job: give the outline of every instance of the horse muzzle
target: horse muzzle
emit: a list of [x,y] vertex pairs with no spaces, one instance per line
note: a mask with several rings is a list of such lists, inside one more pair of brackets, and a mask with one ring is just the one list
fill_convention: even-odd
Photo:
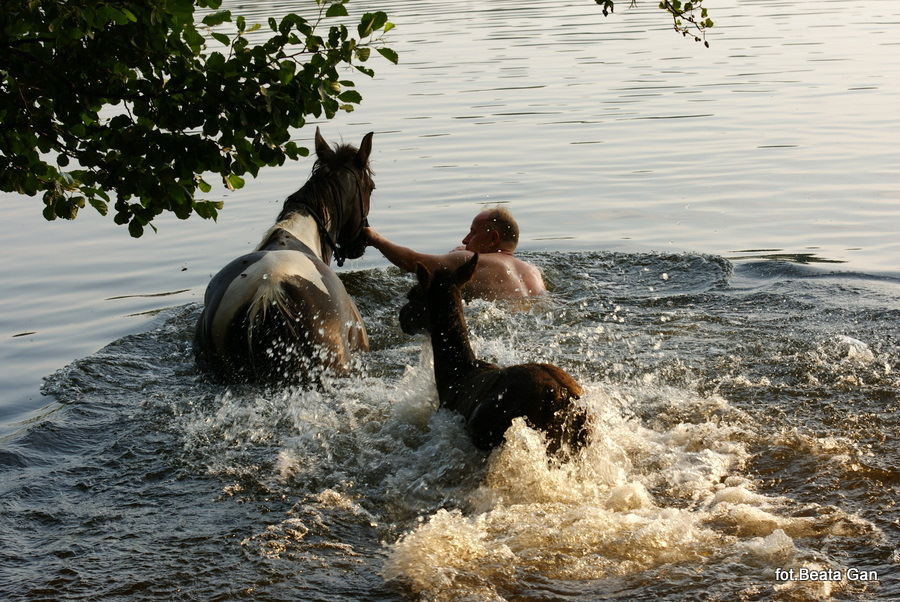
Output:
[[350,259],[357,259],[363,256],[367,247],[365,236],[361,235],[342,247],[344,251],[344,257]]
[[399,316],[399,320],[402,331],[408,335],[426,334],[429,332],[427,322],[427,316],[424,308],[417,306],[412,303],[407,303],[400,309]]

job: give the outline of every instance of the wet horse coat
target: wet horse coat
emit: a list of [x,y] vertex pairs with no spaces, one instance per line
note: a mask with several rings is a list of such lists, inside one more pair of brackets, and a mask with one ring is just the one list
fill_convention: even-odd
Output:
[[472,258],[454,271],[444,269],[432,274],[421,263],[417,267],[418,284],[409,292],[407,304],[400,311],[401,328],[408,334],[430,332],[434,356],[434,370],[440,405],[461,414],[474,444],[481,449],[490,449],[502,443],[506,431],[515,417],[524,417],[530,426],[544,432],[548,438],[548,453],[575,451],[585,444],[588,432],[586,412],[574,403],[584,392],[574,379],[562,369],[552,364],[536,363],[522,364],[503,368],[476,358],[471,348],[463,314],[461,288],[473,277],[478,260],[476,253]]
[[368,350],[368,339],[360,313],[337,275],[328,267],[333,254],[340,266],[345,259],[362,256],[366,244],[361,230],[367,223],[370,195],[374,188],[368,163],[373,133],[366,134],[358,150],[348,144],[332,149],[316,130],[317,159],[307,184],[287,198],[276,223],[266,234],[255,251],[232,261],[213,277],[206,290],[204,308],[196,327],[194,349],[199,364],[226,381],[312,380],[324,369],[345,372],[353,352]]

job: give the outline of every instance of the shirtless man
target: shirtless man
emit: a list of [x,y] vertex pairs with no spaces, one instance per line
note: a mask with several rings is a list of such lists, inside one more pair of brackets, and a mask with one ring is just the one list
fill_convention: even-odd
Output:
[[468,234],[462,241],[463,245],[446,254],[440,255],[423,254],[389,241],[372,228],[364,229],[368,244],[376,248],[393,264],[408,272],[416,272],[416,263],[421,263],[433,272],[442,268],[455,269],[477,252],[480,256],[475,275],[462,291],[466,299],[479,298],[491,300],[537,295],[547,292],[540,271],[534,266],[513,256],[518,242],[518,226],[509,211],[504,208],[496,208],[481,212],[473,220]]

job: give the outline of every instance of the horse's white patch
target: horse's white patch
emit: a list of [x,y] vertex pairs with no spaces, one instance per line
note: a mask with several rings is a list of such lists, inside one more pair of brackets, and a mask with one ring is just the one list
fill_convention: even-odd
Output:
[[252,264],[230,283],[217,308],[212,325],[212,337],[215,346],[220,353],[225,354],[225,343],[228,326],[234,315],[240,308],[250,302],[252,315],[261,309],[265,312],[267,307],[273,304],[283,306],[284,293],[281,288],[281,282],[288,276],[299,277],[313,285],[327,295],[330,293],[316,265],[310,257],[298,251],[268,251],[256,262]]
[[[313,217],[296,213],[292,213],[289,217],[277,223],[270,228],[263,237],[257,249],[258,250],[267,243],[273,231],[277,229],[283,229],[308,246],[319,259],[324,261],[321,255],[321,238],[319,229],[317,223]],[[327,219],[327,214],[322,216],[324,220]]]

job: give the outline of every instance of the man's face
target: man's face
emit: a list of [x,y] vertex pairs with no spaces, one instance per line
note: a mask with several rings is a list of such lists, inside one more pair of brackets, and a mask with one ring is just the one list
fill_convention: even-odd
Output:
[[481,213],[474,218],[468,234],[462,241],[468,251],[480,253],[495,252],[499,236],[496,230],[490,230],[486,213]]

